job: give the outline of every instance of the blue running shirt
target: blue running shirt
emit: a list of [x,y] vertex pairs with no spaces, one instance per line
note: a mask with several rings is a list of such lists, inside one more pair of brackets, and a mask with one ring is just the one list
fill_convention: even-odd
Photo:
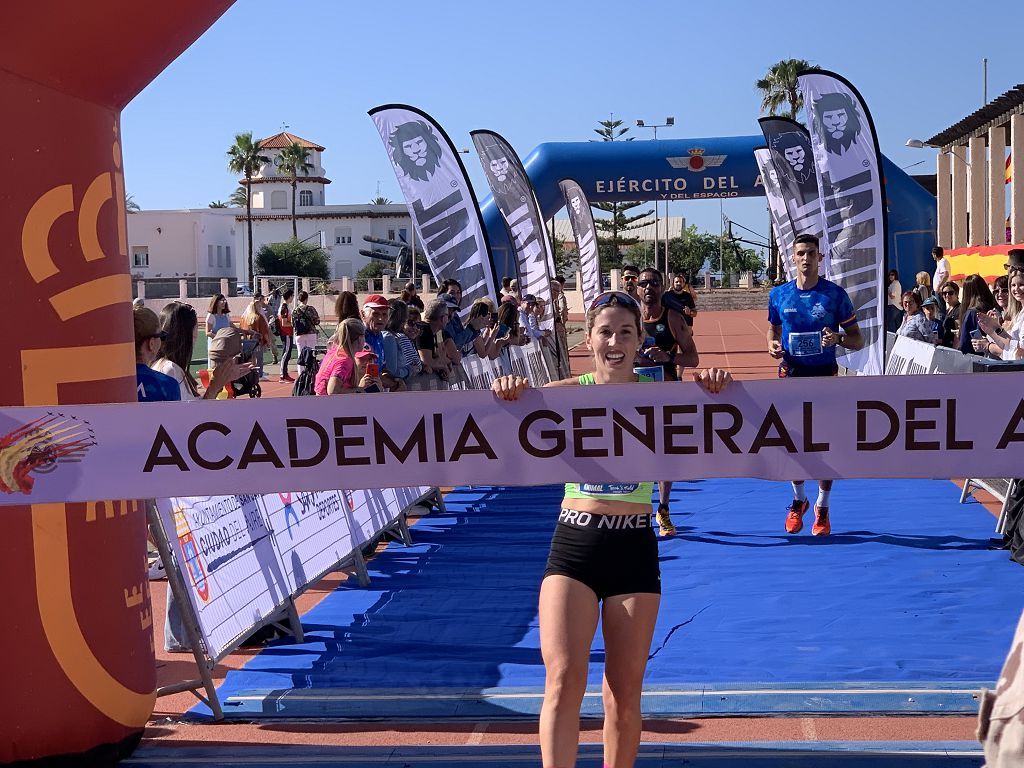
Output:
[[826,366],[836,364],[836,347],[824,347],[821,340],[822,331],[827,327],[835,331],[841,326],[848,327],[855,324],[857,320],[855,310],[846,291],[834,283],[821,277],[813,288],[806,290],[799,289],[794,280],[774,288],[769,295],[768,320],[774,326],[782,326],[781,340],[785,362],[797,366]]

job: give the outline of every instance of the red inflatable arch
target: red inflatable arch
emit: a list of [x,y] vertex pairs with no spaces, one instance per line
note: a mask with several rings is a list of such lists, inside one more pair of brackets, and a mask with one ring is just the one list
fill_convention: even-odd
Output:
[[[0,142],[2,149],[0,192],[0,253],[3,259],[4,348],[0,370],[0,406],[127,401],[135,399],[130,285],[120,139],[120,110],[230,6],[232,0],[179,0],[145,3],[122,0],[13,0],[5,3],[0,35]],[[152,622],[144,560],[145,524],[143,508],[137,502],[109,501],[105,503],[3,507],[0,577],[4,618],[0,641],[4,691],[0,699],[0,763],[68,754],[91,766],[111,762],[134,747],[153,709],[155,681]],[[0,418],[0,452],[7,432]]]

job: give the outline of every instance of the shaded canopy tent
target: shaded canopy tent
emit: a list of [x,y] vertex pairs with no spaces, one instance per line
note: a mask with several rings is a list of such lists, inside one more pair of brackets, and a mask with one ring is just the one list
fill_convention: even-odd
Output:
[[[120,110],[232,5],[231,0],[180,0],[140,5],[126,0],[6,2],[0,34],[0,92],[7,117],[0,125],[8,183],[0,194],[0,252],[4,253],[8,317],[31,320],[32,333],[10,333],[0,375],[0,406],[52,405],[57,414],[61,403],[135,401],[134,353],[120,129]],[[140,502],[89,503],[5,507],[5,546],[0,568],[5,608],[5,630],[0,637],[0,656],[13,662],[5,666],[7,693],[0,704],[0,762],[76,753],[91,766],[109,763],[135,746],[152,711],[156,683],[152,624],[145,570],[146,512]]]
[[[552,217],[565,205],[557,184],[568,177],[578,182],[591,202],[670,200],[703,200],[763,196],[764,190],[753,154],[755,148],[764,144],[764,137],[760,135],[702,138],[625,142],[579,142],[544,143],[537,147],[523,160],[545,219]],[[934,267],[929,253],[935,244],[936,198],[889,160],[883,157],[889,220],[889,267],[911,274]],[[480,203],[491,244],[495,275],[514,274],[514,252],[492,197],[487,197]]]

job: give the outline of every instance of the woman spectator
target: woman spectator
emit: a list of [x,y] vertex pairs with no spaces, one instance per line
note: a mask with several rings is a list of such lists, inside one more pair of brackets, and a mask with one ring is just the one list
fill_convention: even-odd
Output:
[[885,322],[886,330],[890,332],[896,332],[901,324],[902,318],[902,312],[901,307],[903,290],[899,279],[897,270],[889,270],[887,277],[887,302],[885,310]]
[[518,305],[513,301],[503,301],[498,309],[497,316],[498,331],[496,340],[501,343],[499,348],[509,345],[517,346],[523,343],[519,319]]
[[497,334],[497,327],[494,321],[493,303],[487,298],[476,300],[472,305],[467,319],[466,326],[474,331],[474,335],[471,341],[464,350],[465,354],[476,354],[482,359],[492,359],[496,358],[500,350],[496,340]]
[[[989,338],[986,340],[988,353],[1003,360],[1016,360],[1024,357],[1024,349],[1021,345],[1021,338],[1024,333],[1024,272],[1017,271],[1009,280],[1009,297],[1002,324],[997,324],[991,315],[978,314],[979,325]],[[975,346],[976,351],[981,351],[981,344]]]
[[980,275],[975,274],[969,276],[964,280],[958,318],[959,326],[959,333],[957,346],[963,354],[975,353],[972,339],[980,338],[984,335],[978,324],[978,315],[989,312],[996,308],[995,300],[986,282]]
[[407,305],[399,299],[393,299],[388,302],[389,306],[389,314],[383,333],[383,340],[385,353],[386,371],[393,380],[394,384],[390,391],[405,391],[408,387],[408,379],[415,373],[407,363],[407,359],[403,346],[403,341],[412,346],[404,332],[409,314]]
[[281,369],[280,382],[292,382],[295,380],[288,374],[288,366],[292,354],[294,341],[293,334],[292,315],[290,303],[294,295],[293,289],[289,287],[282,292],[282,300],[278,312],[278,333],[282,340]]
[[379,377],[370,376],[366,373],[359,375],[357,361],[360,354],[364,353],[365,328],[359,319],[350,318],[339,323],[335,335],[330,341],[327,353],[319,368],[314,385],[314,394],[321,396],[365,391],[366,387],[376,387],[378,392],[382,387]]
[[315,349],[318,335],[317,330],[320,324],[320,318],[316,309],[308,304],[308,293],[303,290],[298,293],[296,306],[292,312],[292,323],[297,354],[297,368],[300,375],[304,368],[299,362],[305,349]]
[[918,295],[921,303],[923,305],[924,300],[933,295],[931,283],[931,277],[927,271],[921,271],[916,274],[915,279],[916,284],[913,289]]
[[265,351],[271,348],[272,339],[268,323],[263,313],[264,300],[262,295],[257,293],[246,307],[239,324],[240,329],[252,332],[257,338],[258,343],[255,352],[255,364],[261,380],[267,378],[263,368]]
[[996,278],[993,284],[992,289],[993,296],[996,306],[996,308],[1000,315],[1000,323],[1004,320],[1008,309],[1009,299],[1009,284],[1007,276],[1001,275]]
[[[231,325],[228,303],[226,298],[223,294],[219,293],[212,297],[208,309],[205,322],[205,331],[207,338],[207,345],[212,340],[218,331]],[[208,367],[213,368],[210,364],[208,358]]]
[[[576,764],[580,727],[580,708],[586,692],[594,636],[600,621],[604,639],[605,684],[602,692],[605,716],[604,765],[634,765],[642,732],[641,693],[662,591],[656,533],[649,525],[622,525],[627,520],[650,517],[652,482],[623,482],[612,484],[567,483],[538,598],[541,648],[547,678],[540,716],[540,742],[543,766],[570,766]],[[593,372],[551,384],[555,386],[623,384],[652,380],[634,373],[632,364],[644,336],[639,308],[629,294],[608,291],[597,296],[587,313],[587,343],[593,353]],[[526,378],[503,375],[491,387],[497,399],[516,401],[529,386]],[[710,393],[720,392],[732,378],[726,371],[708,369],[692,375]]]
[[338,318],[339,324],[346,319],[361,319],[359,305],[357,295],[350,291],[343,291],[337,295],[335,302],[335,313]]
[[405,285],[399,299],[404,302],[409,307],[415,307],[422,312],[424,308],[423,300],[418,296],[418,292],[415,283],[410,281]]
[[434,374],[443,381],[447,382],[450,376],[451,368],[443,349],[443,342],[439,343],[437,334],[442,333],[448,318],[448,309],[445,301],[440,299],[434,299],[427,304],[424,314],[424,322],[420,323],[420,333],[417,344],[423,367],[423,374]]
[[928,343],[934,343],[934,339],[926,317],[922,311],[921,298],[915,290],[907,290],[902,297],[902,303],[904,310],[904,317],[898,330],[897,335]]

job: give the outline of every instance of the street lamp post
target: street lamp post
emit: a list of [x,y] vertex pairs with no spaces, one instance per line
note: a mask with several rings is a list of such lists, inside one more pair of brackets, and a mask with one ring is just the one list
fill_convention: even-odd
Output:
[[[669,268],[669,236],[668,232],[669,228],[669,202],[666,197],[665,204],[665,238],[664,242],[665,252],[665,276],[668,280]],[[664,124],[651,124],[639,119],[636,122],[637,127],[646,128],[651,128],[653,131],[653,139],[657,141],[657,132],[658,128],[674,126],[674,116],[666,117]],[[658,201],[655,197],[655,226],[654,249],[655,257],[654,262],[656,267],[658,266],[657,253],[658,237],[659,225]]]

